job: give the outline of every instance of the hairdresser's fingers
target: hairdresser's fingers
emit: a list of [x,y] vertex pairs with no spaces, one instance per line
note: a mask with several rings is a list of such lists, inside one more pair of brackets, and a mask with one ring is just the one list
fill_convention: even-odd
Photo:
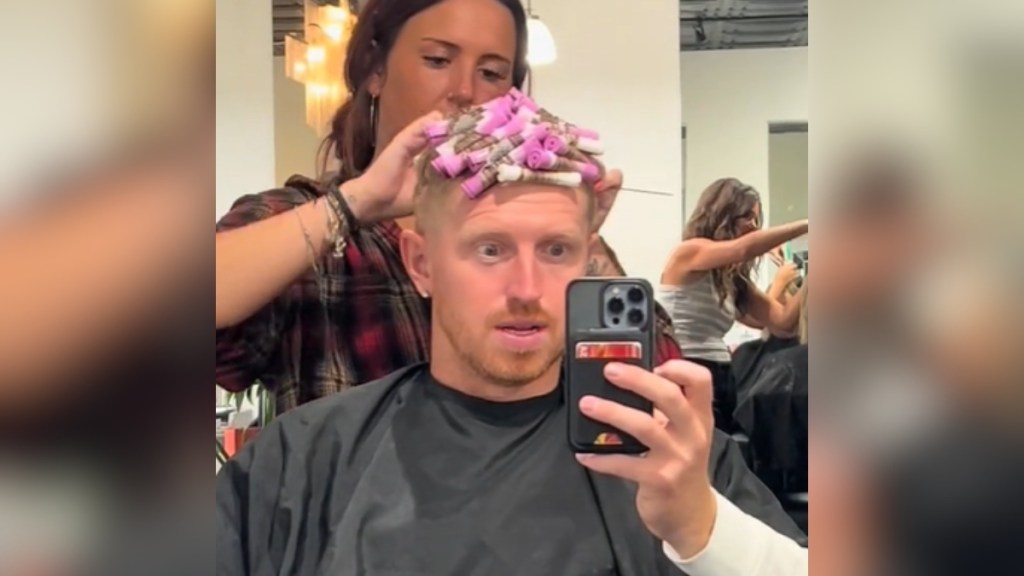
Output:
[[603,224],[611,210],[614,204],[623,181],[622,171],[616,170],[610,170],[605,175],[594,187],[596,198],[596,207],[594,215],[594,229],[599,230]]
[[443,119],[443,115],[437,111],[432,111],[413,121],[395,136],[393,142],[399,146],[411,159],[423,151],[429,141],[425,130],[428,125]]
[[390,141],[381,156],[386,156],[392,159],[391,163],[396,160],[402,164],[409,163],[427,148],[427,143],[431,140],[427,137],[425,128],[431,123],[443,119],[441,113],[435,111],[426,114],[409,123],[406,127],[402,128]]
[[594,186],[595,191],[600,193],[610,190],[617,191],[622,187],[623,181],[623,175],[621,171],[617,169],[613,169],[606,172],[605,176],[598,182]]

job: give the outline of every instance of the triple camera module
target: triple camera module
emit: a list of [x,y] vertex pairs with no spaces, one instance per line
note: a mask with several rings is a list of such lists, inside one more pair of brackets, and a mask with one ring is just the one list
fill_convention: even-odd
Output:
[[645,291],[638,285],[627,283],[614,283],[606,286],[603,296],[603,324],[608,327],[619,327],[642,328],[647,320],[648,297]]

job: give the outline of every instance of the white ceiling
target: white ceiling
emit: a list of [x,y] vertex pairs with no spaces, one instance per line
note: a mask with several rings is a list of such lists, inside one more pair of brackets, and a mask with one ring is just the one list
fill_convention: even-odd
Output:
[[[806,46],[808,41],[808,0],[680,0],[680,50],[711,50],[799,46]],[[282,54],[285,34],[302,35],[303,0],[272,0],[274,8],[273,38],[275,54]],[[704,39],[700,40],[697,33],[698,27],[704,31]],[[354,7],[358,8],[359,1],[348,0]]]

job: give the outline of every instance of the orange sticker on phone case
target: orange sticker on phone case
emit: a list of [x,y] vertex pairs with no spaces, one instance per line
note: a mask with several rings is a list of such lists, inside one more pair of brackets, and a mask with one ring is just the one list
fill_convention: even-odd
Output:
[[576,359],[600,359],[615,360],[638,359],[642,358],[642,345],[638,342],[580,342],[576,344],[575,355]]
[[598,435],[593,444],[596,445],[622,445],[623,443],[621,438],[617,434],[613,433],[609,433],[605,432]]

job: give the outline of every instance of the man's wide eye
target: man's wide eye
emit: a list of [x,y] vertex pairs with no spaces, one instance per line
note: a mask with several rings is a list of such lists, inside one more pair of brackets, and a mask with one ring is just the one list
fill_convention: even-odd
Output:
[[568,247],[564,244],[560,243],[554,243],[548,246],[547,251],[549,255],[556,258],[560,258],[565,256],[569,251]]
[[486,259],[493,259],[500,256],[500,249],[495,243],[486,243],[477,247],[477,251],[478,255]]

